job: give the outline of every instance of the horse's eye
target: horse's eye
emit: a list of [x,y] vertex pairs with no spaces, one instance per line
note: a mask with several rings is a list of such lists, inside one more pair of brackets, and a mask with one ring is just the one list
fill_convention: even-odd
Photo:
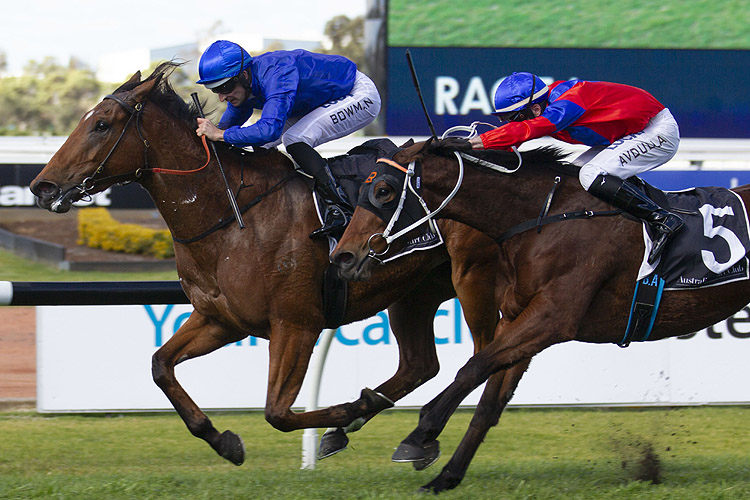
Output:
[[109,128],[109,124],[104,121],[100,120],[96,122],[95,129],[98,132],[106,132]]
[[392,190],[390,186],[386,185],[382,185],[377,187],[375,194],[376,198],[382,200],[388,197],[392,192]]

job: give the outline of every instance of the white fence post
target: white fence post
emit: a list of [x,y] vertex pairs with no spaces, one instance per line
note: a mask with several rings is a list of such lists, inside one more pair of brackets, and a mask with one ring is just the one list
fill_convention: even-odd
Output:
[[[335,329],[326,329],[322,333],[318,347],[313,353],[308,373],[311,382],[305,411],[312,411],[318,409],[318,401],[320,384],[326,357],[331,343],[335,335]],[[317,429],[314,428],[304,429],[302,440],[302,462],[301,469],[306,470],[313,470],[316,468],[317,454]]]

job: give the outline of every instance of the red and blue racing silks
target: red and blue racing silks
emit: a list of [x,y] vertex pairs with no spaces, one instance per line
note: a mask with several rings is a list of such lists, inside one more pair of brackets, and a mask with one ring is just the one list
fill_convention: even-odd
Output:
[[639,88],[617,83],[574,80],[554,82],[551,86],[548,105],[540,116],[520,122],[511,122],[485,133],[480,136],[485,149],[509,149],[526,141],[546,136],[550,136],[568,143],[593,146],[600,145],[609,145],[627,135],[643,130],[649,121],[665,107],[646,91]]

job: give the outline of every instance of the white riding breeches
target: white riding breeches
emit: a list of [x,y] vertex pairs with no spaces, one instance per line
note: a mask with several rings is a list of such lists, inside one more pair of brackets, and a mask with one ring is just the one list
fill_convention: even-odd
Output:
[[348,94],[336,100],[330,101],[314,109],[302,117],[287,119],[281,139],[263,146],[268,147],[275,146],[282,142],[285,146],[299,142],[306,143],[314,148],[321,144],[349,135],[371,123],[378,115],[381,105],[380,95],[375,85],[369,77],[358,71],[356,74],[354,86]]
[[626,136],[605,147],[596,146],[585,152],[572,163],[579,164],[583,163],[579,175],[579,179],[582,185],[587,191],[595,179],[600,175],[609,174],[621,179],[625,179],[657,167],[667,162],[675,155],[680,141],[679,128],[669,109],[665,108],[650,120],[643,130]]

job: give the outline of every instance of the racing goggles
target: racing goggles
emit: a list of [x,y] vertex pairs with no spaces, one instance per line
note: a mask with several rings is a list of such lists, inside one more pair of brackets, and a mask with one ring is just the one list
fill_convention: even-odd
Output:
[[212,92],[216,94],[228,94],[232,92],[235,88],[238,83],[239,79],[236,75],[224,83],[218,86],[211,89]]

